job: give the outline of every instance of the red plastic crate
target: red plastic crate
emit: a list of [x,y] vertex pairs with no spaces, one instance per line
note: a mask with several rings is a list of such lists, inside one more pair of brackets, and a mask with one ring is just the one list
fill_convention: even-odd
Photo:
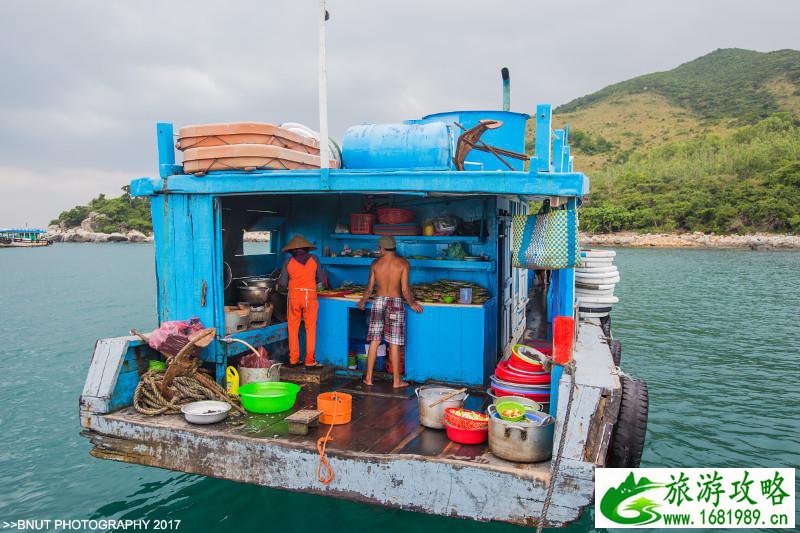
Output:
[[377,215],[378,221],[382,224],[402,224],[415,221],[415,216],[414,212],[406,209],[384,207],[384,208],[377,208]]
[[350,234],[372,234],[374,222],[375,222],[375,215],[371,214],[350,214]]

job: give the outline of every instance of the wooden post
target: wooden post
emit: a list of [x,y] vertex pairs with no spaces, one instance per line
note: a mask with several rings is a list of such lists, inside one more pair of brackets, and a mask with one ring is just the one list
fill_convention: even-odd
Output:
[[564,129],[564,137],[563,141],[564,145],[564,171],[569,172],[573,172],[573,168],[572,159],[570,152],[569,139],[569,132],[570,128],[568,123]]
[[553,156],[553,172],[563,172],[565,166],[564,155],[565,141],[564,143],[565,133],[563,129],[553,130],[553,146],[552,150]]
[[165,178],[175,173],[175,152],[173,134],[173,127],[172,123],[157,123],[157,141],[159,168],[159,173],[160,177]]
[[551,131],[552,121],[551,108],[550,104],[538,104],[536,112],[536,127],[535,150],[539,172],[551,172]]

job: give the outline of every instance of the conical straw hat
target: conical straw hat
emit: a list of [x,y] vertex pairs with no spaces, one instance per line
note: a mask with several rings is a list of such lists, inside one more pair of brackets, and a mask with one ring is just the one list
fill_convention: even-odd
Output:
[[316,248],[312,243],[307,240],[301,235],[296,235],[282,248],[282,252],[286,252],[295,249],[303,248],[316,249]]

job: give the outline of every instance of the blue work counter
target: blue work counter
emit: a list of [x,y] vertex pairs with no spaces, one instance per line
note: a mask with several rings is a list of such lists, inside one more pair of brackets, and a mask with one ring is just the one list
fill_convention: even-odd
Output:
[[[496,364],[496,331],[497,317],[495,300],[491,299],[482,305],[438,304],[423,304],[423,313],[416,313],[406,306],[407,319],[405,359],[405,378],[419,382],[430,380],[481,386],[486,383]],[[350,339],[360,339],[365,343],[370,301],[365,311],[358,310],[356,299],[340,298],[319,298],[316,357],[319,362],[346,368]]]

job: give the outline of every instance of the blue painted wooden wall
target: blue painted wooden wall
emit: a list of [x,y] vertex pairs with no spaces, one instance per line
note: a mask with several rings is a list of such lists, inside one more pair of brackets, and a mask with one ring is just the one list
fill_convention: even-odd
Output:
[[[220,257],[220,216],[219,205],[214,196],[204,195],[164,194],[151,198],[151,208],[155,239],[157,298],[159,322],[188,319],[196,316],[208,327],[215,327],[224,334],[224,318],[222,284],[222,263]],[[219,346],[213,344],[203,352],[204,359],[211,361],[221,361]]]

